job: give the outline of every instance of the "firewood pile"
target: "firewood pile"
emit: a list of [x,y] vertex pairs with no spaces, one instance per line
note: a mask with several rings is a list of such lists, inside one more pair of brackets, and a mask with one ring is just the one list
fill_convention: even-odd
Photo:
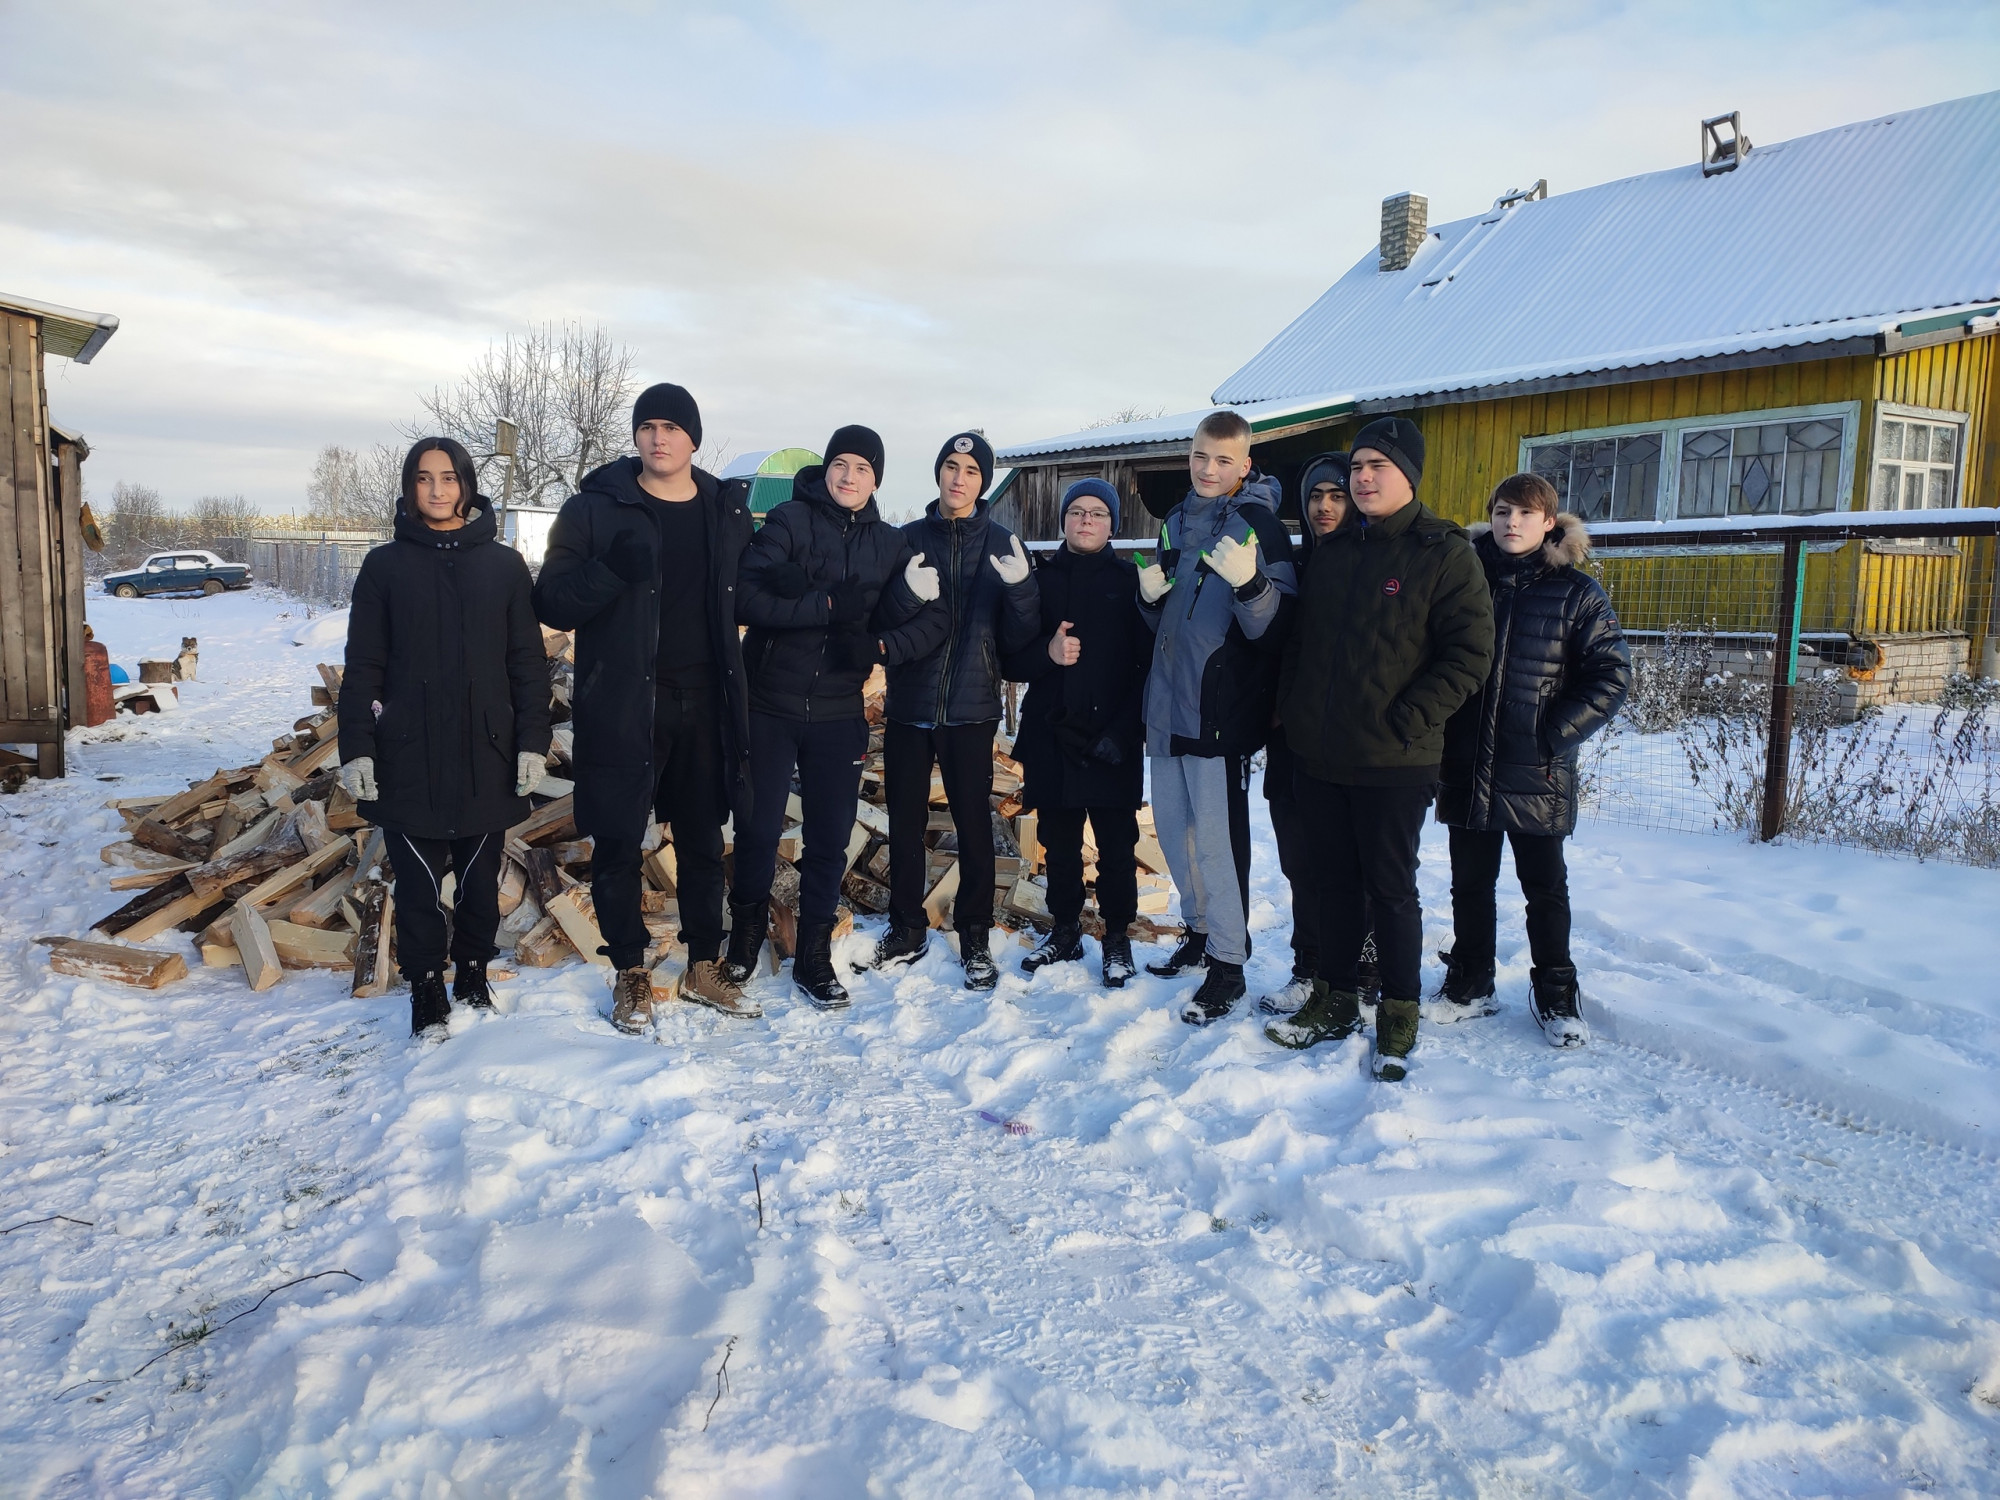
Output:
[[[143,946],[173,929],[193,935],[205,966],[241,969],[252,990],[269,990],[295,969],[351,972],[353,995],[376,998],[396,986],[394,882],[381,838],[338,782],[337,708],[343,670],[322,663],[309,712],[256,765],[221,771],[169,797],[113,798],[127,835],[101,849],[115,891],[133,894],[92,926],[97,941],[50,939],[52,964],[60,970],[157,988],[186,974],[177,955]],[[579,836],[572,815],[570,697],[573,686],[573,642],[565,633],[543,631],[552,667],[553,740],[549,775],[531,801],[530,816],[508,831],[500,878],[501,944],[520,968],[549,967],[575,959],[607,965],[589,890],[591,842]],[[1014,929],[1049,927],[1035,814],[1021,809],[1021,770],[1004,735],[995,747],[994,831],[998,852],[998,919]],[[879,670],[865,698],[871,733],[858,814],[849,843],[837,935],[851,929],[853,914],[888,910],[888,817],[884,805],[882,754],[884,685]],[[648,830],[641,898],[657,989],[674,993],[685,958],[677,947],[676,860],[669,830]],[[957,881],[956,836],[941,782],[934,772],[926,843],[930,861],[926,909],[934,927],[948,928]],[[785,823],[772,902],[771,970],[796,947],[800,806],[794,793]],[[1151,919],[1167,910],[1169,890],[1164,859],[1142,809],[1139,939],[1152,940],[1168,931]],[[1086,906],[1085,930],[1102,935],[1094,906]]]

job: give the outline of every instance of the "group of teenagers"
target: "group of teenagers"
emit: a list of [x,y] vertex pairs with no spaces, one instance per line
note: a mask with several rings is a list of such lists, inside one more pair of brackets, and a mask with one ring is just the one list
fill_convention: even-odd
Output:
[[[383,834],[395,877],[397,963],[411,987],[413,1034],[443,1026],[453,1001],[490,1008],[503,844],[545,775],[552,730],[543,625],[573,634],[573,820],[592,845],[589,882],[621,1032],[646,1031],[655,1010],[640,874],[653,822],[671,830],[686,1000],[747,1018],[789,811],[802,823],[792,984],[821,1010],[850,1003],[832,940],[871,733],[863,692],[878,665],[887,677],[882,759],[889,826],[889,921],[868,962],[881,970],[912,964],[929,952],[930,801],[935,771],[951,809],[958,873],[951,919],[966,988],[995,989],[993,751],[1008,682],[1027,684],[1013,749],[1045,859],[1050,930],[1021,970],[1085,961],[1086,860],[1094,861],[1101,981],[1116,989],[1135,977],[1138,813],[1147,796],[1185,924],[1179,945],[1148,972],[1200,978],[1177,1007],[1196,1026],[1224,1018],[1248,992],[1251,790],[1256,756],[1292,904],[1290,981],[1257,1001],[1271,1041],[1297,1050],[1367,1032],[1376,1078],[1405,1078],[1421,1022],[1495,1014],[1497,876],[1508,844],[1526,900],[1533,1016],[1557,1047],[1587,1041],[1572,956],[1564,840],[1576,825],[1578,747],[1617,713],[1631,685],[1630,655],[1606,595],[1586,571],[1589,537],[1542,477],[1513,474],[1492,491],[1487,524],[1463,529],[1424,506],[1422,432],[1405,418],[1380,418],[1300,471],[1298,542],[1280,519],[1281,486],[1252,466],[1250,424],[1230,409],[1206,416],[1189,445],[1189,485],[1143,564],[1113,548],[1124,502],[1105,479],[1080,479],[1061,494],[1061,545],[1034,558],[989,509],[994,453],[977,430],[947,438],[933,463],[938,498],[903,526],[879,514],[884,444],[867,426],[842,426],[758,526],[744,487],[696,467],[702,416],[687,389],[660,383],[632,409],[633,454],[598,467],[559,511],[538,577],[500,538],[467,450],[447,437],[419,440],[406,457],[393,541],[372,550],[355,580],[339,711],[340,780]],[[1420,834],[1431,808],[1449,831],[1454,939],[1434,1005],[1421,1005],[1422,913],[1416,883]]]

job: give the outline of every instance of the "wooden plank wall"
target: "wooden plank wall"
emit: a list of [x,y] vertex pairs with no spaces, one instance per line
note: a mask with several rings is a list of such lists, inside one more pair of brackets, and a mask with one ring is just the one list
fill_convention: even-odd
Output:
[[82,458],[78,444],[63,441],[58,447],[53,471],[56,524],[51,530],[58,544],[60,589],[57,597],[60,635],[66,682],[65,726],[82,718],[86,699],[84,638],[86,585],[81,513],[83,498],[80,469]]
[[54,667],[58,643],[51,639],[54,597],[50,572],[53,551],[46,525],[51,480],[42,383],[40,329],[37,319],[0,310],[0,467],[0,740],[34,741],[51,747],[43,757],[43,773],[54,774],[60,759],[61,729]]

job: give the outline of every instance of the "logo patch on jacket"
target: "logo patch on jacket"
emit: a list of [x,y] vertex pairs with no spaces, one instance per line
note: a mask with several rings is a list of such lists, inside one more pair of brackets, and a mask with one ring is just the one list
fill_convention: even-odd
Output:
[[1395,596],[1400,593],[1401,583],[1398,578],[1390,578],[1383,583],[1382,590],[1386,596]]

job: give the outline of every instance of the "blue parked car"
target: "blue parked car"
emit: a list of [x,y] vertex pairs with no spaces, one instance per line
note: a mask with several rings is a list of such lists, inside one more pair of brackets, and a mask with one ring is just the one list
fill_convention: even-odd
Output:
[[139,567],[104,577],[104,590],[121,598],[135,598],[146,594],[183,593],[219,594],[228,589],[241,589],[251,586],[250,569],[244,564],[227,562],[205,550],[193,549],[149,555]]

